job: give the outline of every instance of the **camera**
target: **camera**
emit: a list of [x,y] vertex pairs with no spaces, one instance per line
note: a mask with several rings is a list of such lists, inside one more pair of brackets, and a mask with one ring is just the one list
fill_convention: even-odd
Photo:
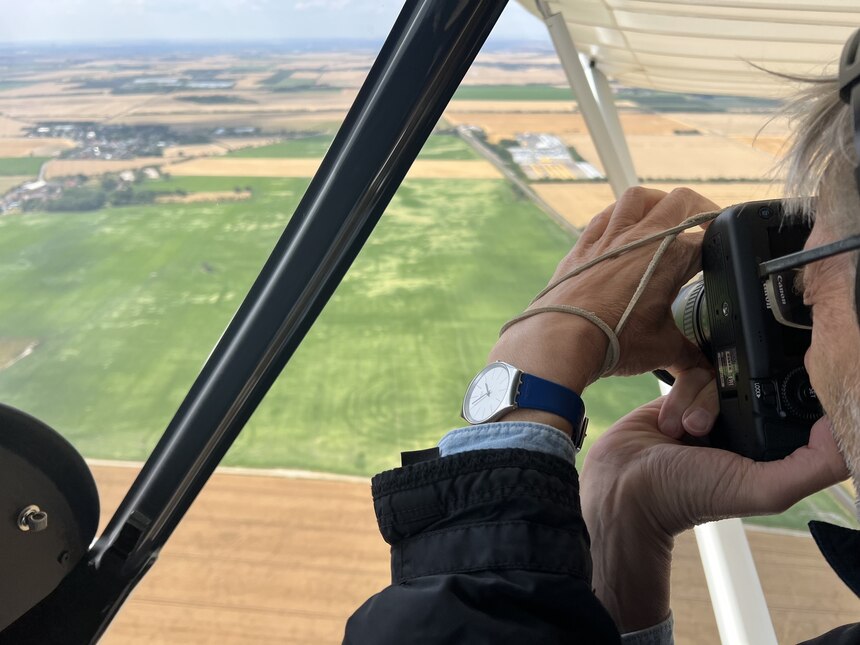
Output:
[[775,298],[784,298],[790,289],[795,300],[799,297],[792,280],[781,274],[774,276],[771,288],[759,275],[759,263],[800,250],[810,233],[810,223],[799,218],[784,219],[786,203],[778,200],[744,203],[726,209],[708,227],[703,240],[701,277],[684,287],[672,305],[674,320],[687,338],[698,346],[714,365],[719,396],[720,414],[708,438],[711,446],[728,450],[759,461],[779,460],[808,442],[811,426],[823,413],[804,366],[804,355],[811,342],[811,330],[779,323],[773,309]]

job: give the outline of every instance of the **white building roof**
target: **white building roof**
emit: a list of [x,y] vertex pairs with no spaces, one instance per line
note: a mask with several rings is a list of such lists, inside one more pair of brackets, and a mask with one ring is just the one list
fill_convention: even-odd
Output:
[[[751,62],[776,72],[806,75],[837,71],[836,63],[847,38],[860,24],[860,0],[749,0],[550,0],[544,3],[551,13],[562,13],[579,51],[597,61],[599,67],[607,77],[629,86],[676,92],[772,97],[785,94],[786,83],[752,67]],[[538,0],[517,0],[530,11],[540,17]]]

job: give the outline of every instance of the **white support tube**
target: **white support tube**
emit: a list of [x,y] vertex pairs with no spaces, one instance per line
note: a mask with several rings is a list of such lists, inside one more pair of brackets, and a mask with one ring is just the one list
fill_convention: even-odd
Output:
[[736,645],[777,645],[777,639],[741,519],[729,519],[698,526],[694,529],[722,643]]
[[604,168],[609,182],[616,197],[620,196],[628,187],[636,185],[638,181],[620,124],[608,84],[601,73],[594,74],[589,63],[583,63],[562,14],[549,14],[544,2],[539,4],[544,12],[544,20],[566,75],[576,97],[577,102]]
[[594,60],[586,60],[581,56],[583,67],[589,80],[589,84],[593,91],[612,141],[621,166],[624,170],[624,177],[628,187],[639,183],[635,168],[620,120],[614,96],[607,79]]

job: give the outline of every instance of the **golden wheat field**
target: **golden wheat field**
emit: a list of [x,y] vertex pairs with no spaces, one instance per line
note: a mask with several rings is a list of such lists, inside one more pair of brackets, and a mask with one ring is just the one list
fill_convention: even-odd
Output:
[[[277,474],[223,469],[214,475],[167,545],[160,558],[125,605],[103,639],[105,645],[166,643],[238,645],[254,642],[334,644],[342,641],[346,619],[368,598],[390,582],[389,551],[376,528],[369,482],[351,478]],[[855,619],[856,599],[827,566],[809,535],[768,533],[747,527],[747,534],[780,643],[798,642]],[[679,534],[673,554],[671,604],[675,620],[675,642],[718,645],[720,641],[693,532]],[[139,470],[135,465],[92,465],[102,503],[102,527]]]
[[[243,176],[274,177],[312,177],[319,166],[321,159],[297,158],[234,158],[199,158],[164,166],[165,171],[177,176],[202,176],[239,177]],[[476,179],[501,178],[498,170],[488,162],[481,160],[458,161],[446,160],[417,160],[407,175],[412,178]]]
[[[556,183],[532,184],[532,189],[569,222],[577,227],[584,227],[590,222],[591,218],[615,200],[610,186],[605,183]],[[695,183],[687,185],[722,207],[745,201],[775,198],[781,195],[781,185],[777,183]],[[645,185],[669,192],[679,185],[672,183],[651,183]]]
[[74,141],[62,138],[37,138],[15,137],[0,137],[0,157],[8,157],[51,156],[68,149],[72,148],[76,145]]
[[[773,156],[742,142],[712,135],[682,137],[672,136],[639,135],[628,137],[629,148],[638,176],[652,181],[682,178],[697,180],[732,179],[760,179],[768,177],[774,171],[775,161]],[[596,149],[589,135],[569,135],[564,139],[574,147],[584,159],[602,170],[602,164]]]
[[[522,132],[548,132],[565,138],[574,135],[589,135],[583,116],[572,108],[570,103],[561,101],[539,102],[518,102],[525,107],[548,104],[557,109],[541,112],[536,108],[528,112],[519,113],[512,110],[505,111],[505,106],[517,102],[501,101],[497,102],[483,101],[454,101],[445,113],[445,118],[453,125],[473,125],[483,128],[489,141],[495,143],[502,139],[509,139]],[[629,137],[644,135],[672,135],[677,130],[689,127],[667,115],[622,112],[619,116],[625,133]],[[482,107],[485,111],[470,111],[465,108]]]

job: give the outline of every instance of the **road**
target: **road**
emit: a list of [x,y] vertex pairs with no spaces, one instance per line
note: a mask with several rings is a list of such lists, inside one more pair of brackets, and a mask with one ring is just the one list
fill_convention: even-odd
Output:
[[529,198],[542,210],[562,227],[577,236],[581,233],[581,229],[574,226],[564,217],[544,200],[523,180],[483,141],[467,128],[457,126],[456,130],[458,134],[475,152],[495,166],[521,193]]

